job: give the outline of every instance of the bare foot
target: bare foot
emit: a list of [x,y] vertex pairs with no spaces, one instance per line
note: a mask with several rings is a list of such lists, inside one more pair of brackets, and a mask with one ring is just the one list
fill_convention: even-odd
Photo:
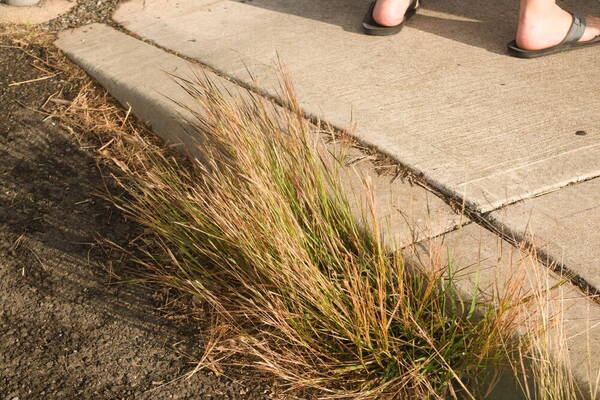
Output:
[[[557,45],[563,40],[570,28],[572,22],[572,18],[571,14],[556,6],[540,8],[531,7],[527,9],[522,9],[519,20],[516,37],[517,46],[526,50],[538,50],[548,48]],[[587,28],[580,41],[586,41],[591,40],[600,35],[600,18],[596,17],[586,17]]]
[[378,0],[373,11],[373,19],[379,24],[385,26],[395,26],[401,23],[408,8],[411,3],[411,0]]

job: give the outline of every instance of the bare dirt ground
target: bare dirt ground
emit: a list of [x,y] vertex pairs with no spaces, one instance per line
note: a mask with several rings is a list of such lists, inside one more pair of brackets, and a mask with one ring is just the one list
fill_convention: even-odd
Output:
[[[10,35],[0,33],[0,339],[0,400],[55,399],[254,399],[272,398],[267,385],[250,382],[241,371],[234,371],[225,378],[204,370],[187,379],[165,384],[194,369],[193,359],[201,354],[202,332],[197,321],[184,318],[166,307],[173,295],[138,285],[119,283],[109,271],[127,279],[124,263],[96,243],[98,239],[108,239],[126,248],[139,231],[139,227],[125,217],[110,204],[97,196],[108,184],[97,167],[96,144],[79,140],[85,132],[73,135],[38,111],[50,96],[58,92],[66,99],[74,97],[80,88],[61,74],[44,80],[14,85],[48,75],[32,65],[32,60],[11,39]],[[45,56],[43,47],[29,45],[26,50],[43,61]]]

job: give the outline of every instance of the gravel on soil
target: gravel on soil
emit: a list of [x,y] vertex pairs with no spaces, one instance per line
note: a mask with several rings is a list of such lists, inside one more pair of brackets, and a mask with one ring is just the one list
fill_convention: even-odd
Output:
[[67,29],[98,22],[101,23],[113,24],[112,19],[112,15],[117,6],[122,0],[76,0],[77,4],[67,13],[60,16],[46,23],[41,25],[41,29],[49,31],[56,32]]

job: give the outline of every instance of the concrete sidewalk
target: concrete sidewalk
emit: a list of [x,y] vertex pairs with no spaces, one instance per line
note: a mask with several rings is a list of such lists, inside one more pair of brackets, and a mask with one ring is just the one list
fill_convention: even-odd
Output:
[[[400,35],[391,37],[370,37],[360,33],[360,23],[370,0],[255,0],[251,2],[188,0],[133,0],[120,6],[113,19],[127,29],[162,46],[202,62],[231,77],[275,95],[276,82],[274,66],[278,57],[291,73],[306,111],[342,127],[348,127],[352,119],[358,126],[357,136],[364,142],[397,159],[445,192],[459,197],[479,212],[487,212],[519,200],[600,175],[600,96],[600,49],[595,48],[534,60],[513,59],[505,54],[505,44],[513,38],[518,4],[513,0],[486,2],[471,0],[430,0]],[[577,4],[583,13],[599,13],[598,5],[591,0],[583,0]],[[251,71],[259,83],[250,81],[247,70]],[[578,130],[587,132],[586,136],[575,135]]]

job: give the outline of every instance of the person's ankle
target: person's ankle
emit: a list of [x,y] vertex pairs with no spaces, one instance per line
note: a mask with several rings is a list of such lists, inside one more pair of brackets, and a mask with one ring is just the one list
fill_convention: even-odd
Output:
[[409,4],[409,0],[379,0],[376,5],[373,11],[373,19],[379,24],[385,26],[394,26],[402,23],[405,14]]
[[568,31],[572,20],[571,15],[557,6],[550,8],[546,7],[542,8],[535,8],[531,7],[521,11],[516,36],[516,43],[520,48],[530,50],[537,50],[550,47],[560,43]]

